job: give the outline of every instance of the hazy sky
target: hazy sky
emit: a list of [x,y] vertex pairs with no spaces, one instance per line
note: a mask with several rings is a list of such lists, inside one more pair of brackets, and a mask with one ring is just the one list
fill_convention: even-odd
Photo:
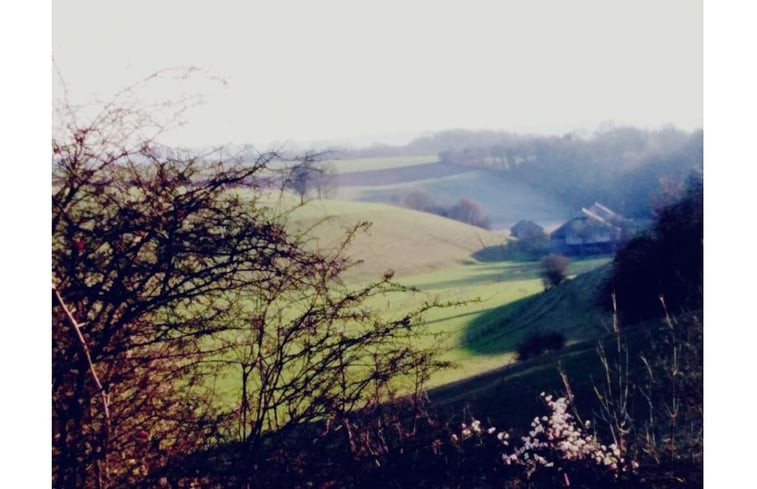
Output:
[[604,120],[655,128],[668,123],[687,130],[702,126],[702,0],[555,0],[427,2],[417,1],[271,1],[86,1],[58,0],[53,3],[53,56],[75,102],[107,97],[116,90],[162,68],[193,64],[227,81],[226,85],[197,80],[164,88],[165,97],[202,91],[207,103],[186,116],[188,125],[170,134],[166,142],[190,145],[220,143],[266,143],[272,141],[342,139],[378,134],[397,135],[450,128],[497,129],[535,132],[563,132],[580,128],[593,129]]

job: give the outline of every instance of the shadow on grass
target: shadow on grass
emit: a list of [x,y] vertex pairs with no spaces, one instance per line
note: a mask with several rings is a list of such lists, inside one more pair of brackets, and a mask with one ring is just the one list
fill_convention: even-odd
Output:
[[524,262],[531,261],[536,261],[545,255],[549,254],[550,250],[548,246],[538,247],[534,249],[518,245],[518,241],[512,241],[505,244],[487,246],[478,250],[471,255],[473,258],[481,262],[516,261],[520,261]]
[[530,263],[519,266],[504,266],[488,271],[480,271],[467,277],[444,280],[419,284],[412,284],[419,290],[433,290],[468,287],[479,285],[520,280],[534,279],[538,277],[539,270],[539,266],[535,264]]
[[496,308],[490,308],[488,309],[472,311],[450,316],[447,316],[431,320],[428,320],[424,322],[425,325],[429,325],[442,322],[465,317],[481,314],[485,314],[491,311]]
[[515,351],[518,345],[528,334],[538,332],[560,332],[571,342],[581,341],[599,336],[605,332],[611,320],[611,315],[600,306],[598,299],[599,292],[609,269],[607,265],[565,282],[544,292],[518,300],[503,306],[491,309],[478,316],[467,325],[462,338],[462,346],[471,353],[485,355],[499,354]]

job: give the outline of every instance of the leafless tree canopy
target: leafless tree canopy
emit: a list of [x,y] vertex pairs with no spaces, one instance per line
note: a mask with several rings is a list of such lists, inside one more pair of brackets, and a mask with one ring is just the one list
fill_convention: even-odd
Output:
[[[397,317],[379,318],[371,298],[401,287],[391,281],[391,272],[364,287],[351,287],[341,281],[342,273],[352,265],[342,253],[362,224],[349,232],[338,249],[314,250],[303,245],[307,237],[288,232],[282,207],[258,201],[271,193],[267,164],[278,155],[260,153],[256,159],[229,158],[216,151],[201,155],[165,149],[153,140],[167,124],[126,103],[128,91],[85,122],[74,107],[62,105],[57,118],[59,126],[52,144],[53,168],[52,220],[53,258],[53,483],[55,487],[122,487],[172,482],[168,466],[189,454],[229,441],[239,441],[250,473],[296,427],[349,412],[370,398],[379,399],[409,382],[417,387],[436,365],[431,350],[418,348],[420,314],[436,303]],[[236,400],[232,407],[218,390],[222,382]]]

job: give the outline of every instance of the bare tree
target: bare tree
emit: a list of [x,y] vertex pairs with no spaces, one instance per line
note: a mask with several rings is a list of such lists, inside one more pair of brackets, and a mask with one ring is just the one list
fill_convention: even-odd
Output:
[[423,330],[418,327],[423,312],[440,304],[429,303],[410,313],[387,318],[379,317],[370,305],[372,299],[391,291],[403,290],[388,274],[378,281],[362,287],[350,287],[340,282],[339,277],[349,265],[340,249],[328,258],[306,267],[289,268],[279,277],[273,278],[256,296],[252,320],[240,328],[228,346],[233,353],[225,355],[222,361],[235,369],[238,380],[240,400],[236,413],[238,438],[243,444],[242,467],[252,468],[255,460],[266,459],[279,445],[276,441],[311,434],[304,427],[314,422],[335,417],[342,419],[369,399],[379,402],[390,398],[403,383],[423,385],[430,371],[445,365],[433,359],[439,345],[423,339]]
[[409,208],[425,212],[433,212],[437,210],[438,206],[433,196],[428,191],[421,189],[416,189],[406,194],[403,199],[403,205]]
[[[62,104],[57,120],[60,124],[52,145],[53,180],[52,209],[53,316],[52,320],[53,486],[66,488],[150,486],[173,475],[168,469],[176,459],[227,440],[230,423],[236,423],[249,462],[259,455],[263,434],[290,430],[311,420],[358,406],[366,390],[434,365],[430,350],[418,347],[419,314],[433,304],[397,318],[381,319],[369,305],[371,298],[392,288],[390,274],[360,289],[344,286],[339,277],[350,264],[342,258],[342,248],[325,252],[305,247],[306,236],[291,234],[278,207],[259,205],[256,195],[271,190],[265,167],[277,154],[259,154],[256,160],[222,157],[220,151],[199,155],[167,149],[156,144],[155,138],[166,126],[152,115],[126,102],[137,86],[129,88],[91,118],[82,118],[75,108]],[[241,407],[231,412],[219,403],[214,379],[235,372],[240,375]]]
[[320,199],[328,197],[332,195],[336,186],[336,172],[334,166],[318,160],[322,155],[317,154],[313,155],[307,155],[290,167],[286,176],[284,186],[296,193],[300,200],[300,204],[304,204],[306,198],[310,195],[315,194]]
[[487,228],[489,225],[489,220],[483,207],[481,204],[469,198],[461,199],[447,211],[447,215],[451,218],[476,226]]

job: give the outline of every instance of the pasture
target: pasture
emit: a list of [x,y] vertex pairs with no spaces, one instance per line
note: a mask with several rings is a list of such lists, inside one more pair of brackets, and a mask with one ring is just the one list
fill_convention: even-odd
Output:
[[438,159],[437,155],[431,154],[430,155],[408,156],[384,157],[334,159],[332,160],[328,159],[324,160],[333,164],[336,170],[340,173],[348,173],[381,170],[426,164],[437,163]]
[[349,278],[355,280],[368,280],[379,277],[387,270],[393,270],[397,278],[457,265],[470,261],[473,253],[481,248],[504,243],[505,237],[487,230],[430,214],[378,203],[369,203],[323,200],[314,200],[295,210],[289,217],[290,227],[299,230],[311,229],[311,245],[326,248],[332,247],[341,240],[346,230],[361,222],[368,221],[371,225],[367,232],[358,235],[346,254],[352,258],[364,262],[349,273]]
[[[429,347],[438,343],[440,358],[453,363],[455,367],[436,372],[429,381],[429,386],[439,386],[483,373],[511,363],[516,359],[515,348],[529,328],[546,328],[555,322],[571,343],[601,334],[604,317],[587,311],[589,294],[598,281],[579,276],[572,287],[568,284],[543,293],[539,262],[478,262],[470,256],[477,250],[504,241],[502,235],[434,215],[382,204],[318,200],[296,208],[289,216],[289,226],[296,230],[310,229],[311,246],[327,248],[339,242],[345,230],[362,221],[372,221],[371,230],[356,237],[347,253],[351,258],[364,261],[345,277],[348,283],[357,285],[379,278],[388,268],[395,271],[395,280],[405,286],[413,288],[416,292],[392,292],[371,299],[368,305],[384,317],[399,317],[430,301],[463,303],[456,306],[430,310],[423,319]],[[573,261],[570,272],[575,275],[590,271],[608,262],[608,257]],[[223,390],[233,397],[235,378],[221,381]]]
[[388,167],[383,170],[340,175],[341,184],[337,190],[336,197],[341,200],[401,204],[405,195],[416,190],[426,191],[437,199],[439,204],[449,205],[463,198],[472,198],[484,207],[492,222],[492,228],[499,229],[509,227],[522,219],[530,219],[546,227],[554,226],[572,215],[567,205],[559,199],[540,191],[525,183],[517,181],[500,172],[456,165],[430,164],[421,166]]

